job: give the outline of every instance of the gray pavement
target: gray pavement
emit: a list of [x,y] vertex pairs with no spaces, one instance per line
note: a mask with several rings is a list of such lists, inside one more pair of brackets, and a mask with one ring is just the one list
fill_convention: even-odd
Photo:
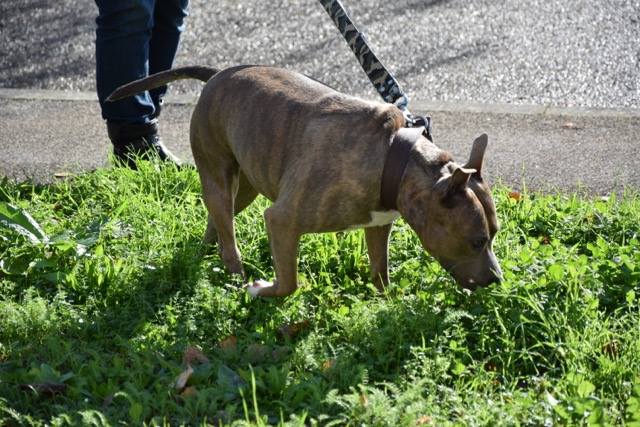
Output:
[[[640,186],[640,157],[636,149],[640,136],[640,0],[475,0],[343,0],[383,61],[389,66],[412,99],[411,110],[418,113],[430,112],[434,118],[436,142],[463,162],[473,137],[487,131],[491,142],[487,170],[492,179],[519,189],[524,181],[528,187],[541,190],[580,189],[597,195]],[[0,0],[0,175],[49,182],[67,174],[105,166],[110,148],[95,98],[93,45],[96,8],[93,0]],[[281,66],[308,74],[346,93],[376,99],[369,82],[317,0],[215,0],[191,0],[191,13],[175,65],[202,64],[221,68],[246,62]],[[192,104],[202,86],[200,82],[180,82],[170,87],[173,101],[163,113],[160,129],[167,144],[183,157],[190,160],[187,131]]]
[[[636,149],[640,136],[640,110],[565,109],[549,106],[513,106],[502,104],[488,104],[415,102],[416,112],[431,111],[434,122],[435,143],[450,151],[459,162],[466,160],[472,140],[482,132],[489,133],[490,141],[486,169],[489,179],[520,190],[524,184],[530,189],[547,191],[564,190],[579,190],[592,195],[604,195],[614,191],[620,193],[626,188],[640,189],[640,158]],[[30,179],[40,182],[50,182],[75,173],[106,166],[110,147],[93,93],[19,90],[0,90],[0,174],[21,180]],[[188,139],[188,126],[194,100],[193,96],[172,96],[163,112],[161,130],[165,143],[185,160],[192,161]]]
[[[415,100],[537,104],[591,107],[640,107],[640,0],[343,0],[355,20],[365,31],[378,56],[395,74],[410,96]],[[177,65],[200,64],[220,68],[241,64],[263,64],[287,67],[312,76],[346,93],[364,96],[374,96],[366,77],[317,0],[191,0],[191,11],[177,59]],[[0,87],[93,91],[95,78],[93,57],[94,21],[97,9],[93,0],[2,0],[0,4]],[[201,87],[196,82],[174,85],[174,92],[196,95]]]

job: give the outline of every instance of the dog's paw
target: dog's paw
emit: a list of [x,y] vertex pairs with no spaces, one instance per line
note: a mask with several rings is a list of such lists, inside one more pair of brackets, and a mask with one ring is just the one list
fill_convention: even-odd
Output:
[[247,285],[247,291],[251,297],[255,298],[259,296],[261,290],[267,288],[274,286],[274,284],[270,282],[269,282],[259,279],[260,280],[256,280],[251,284]]

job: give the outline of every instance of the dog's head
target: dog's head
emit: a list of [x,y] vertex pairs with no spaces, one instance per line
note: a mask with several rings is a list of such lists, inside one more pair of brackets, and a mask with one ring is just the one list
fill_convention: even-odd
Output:
[[482,165],[488,138],[484,134],[474,141],[468,162],[463,167],[451,161],[450,157],[431,144],[417,144],[415,154],[407,167],[401,186],[398,199],[398,209],[411,227],[416,231],[425,249],[438,260],[463,288],[472,290],[500,281],[502,273],[492,249],[493,239],[499,228],[494,205],[489,186],[482,178]]

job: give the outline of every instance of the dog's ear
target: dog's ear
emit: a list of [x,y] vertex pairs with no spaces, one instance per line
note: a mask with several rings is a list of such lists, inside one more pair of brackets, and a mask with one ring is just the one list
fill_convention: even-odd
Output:
[[468,162],[464,166],[464,168],[472,169],[476,170],[477,177],[480,177],[483,164],[483,160],[485,152],[488,142],[488,138],[487,134],[481,134],[473,143],[471,153]]
[[447,192],[450,194],[462,190],[467,185],[470,178],[478,170],[469,168],[465,167],[459,167],[454,170],[450,180]]

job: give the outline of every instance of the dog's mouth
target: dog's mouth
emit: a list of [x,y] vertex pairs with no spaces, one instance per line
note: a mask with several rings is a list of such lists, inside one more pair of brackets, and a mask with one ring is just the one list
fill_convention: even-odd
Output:
[[462,288],[470,291],[474,291],[480,288],[484,288],[489,286],[495,283],[500,283],[503,277],[493,274],[488,278],[481,281],[471,278],[464,280],[455,279]]
[[479,284],[473,279],[469,279],[465,281],[463,281],[456,279],[456,280],[461,287],[466,290],[473,291],[478,290],[476,289],[481,288],[485,286],[483,286]]
[[[477,263],[473,261],[463,263],[449,262],[440,260],[441,265],[448,271],[462,288],[472,291],[483,288],[495,283],[500,283],[502,280],[502,272],[497,261],[493,262],[489,267],[478,268]],[[495,260],[494,256],[490,257]],[[479,272],[474,274],[474,271]]]

